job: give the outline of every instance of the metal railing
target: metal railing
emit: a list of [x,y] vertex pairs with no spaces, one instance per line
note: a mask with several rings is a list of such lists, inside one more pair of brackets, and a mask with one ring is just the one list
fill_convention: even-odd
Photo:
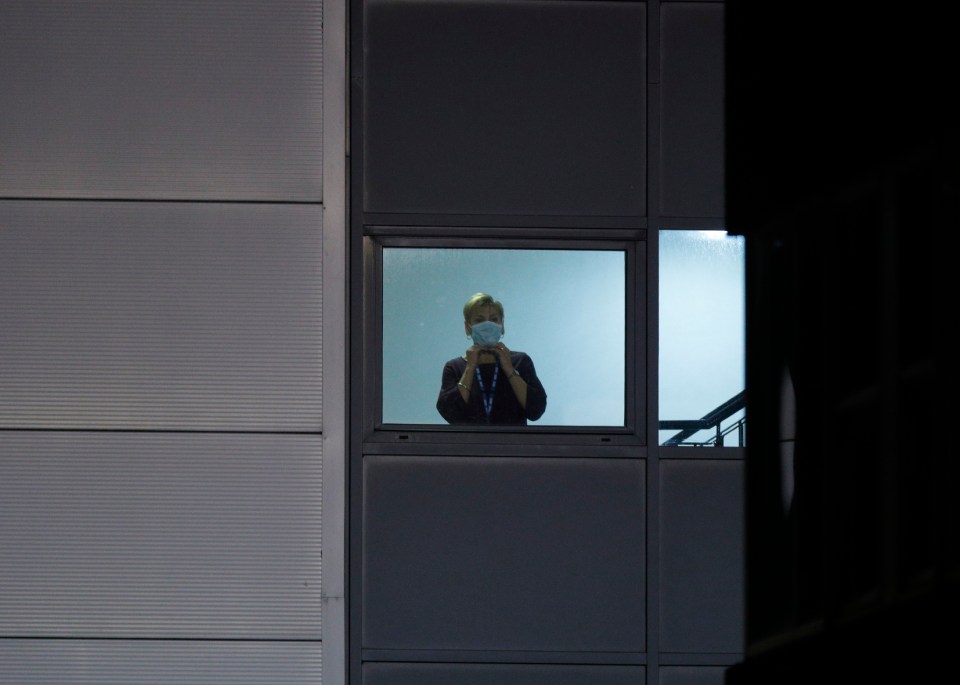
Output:
[[[736,395],[717,407],[700,419],[686,420],[664,420],[659,422],[659,430],[676,430],[680,431],[661,444],[667,446],[724,447],[726,438],[732,433],[737,432],[738,447],[744,447],[746,417],[742,417],[726,427],[722,427],[722,422],[745,407],[745,390]],[[702,431],[714,429],[714,434],[702,441],[689,441],[689,438]]]

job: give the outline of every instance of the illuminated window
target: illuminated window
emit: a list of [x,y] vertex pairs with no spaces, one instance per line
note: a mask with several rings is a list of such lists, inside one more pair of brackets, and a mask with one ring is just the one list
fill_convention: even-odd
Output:
[[447,424],[436,408],[444,363],[463,354],[472,343],[464,331],[463,305],[477,291],[492,294],[504,306],[504,343],[510,350],[527,352],[547,393],[546,412],[530,426],[625,426],[626,300],[626,251],[615,249],[597,250],[385,247],[382,252],[382,422],[388,424]]
[[664,230],[660,232],[659,296],[659,390],[660,444],[713,445],[720,433],[725,446],[739,446],[744,430],[743,392],[745,387],[744,274],[744,238],[739,236],[730,236],[724,231]]

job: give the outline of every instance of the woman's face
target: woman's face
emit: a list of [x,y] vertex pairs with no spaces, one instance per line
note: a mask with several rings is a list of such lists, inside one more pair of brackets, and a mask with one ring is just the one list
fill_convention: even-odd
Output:
[[489,321],[503,326],[503,320],[498,310],[493,305],[483,305],[473,309],[470,316],[470,320],[465,323],[465,330],[468,337],[472,334],[471,325]]

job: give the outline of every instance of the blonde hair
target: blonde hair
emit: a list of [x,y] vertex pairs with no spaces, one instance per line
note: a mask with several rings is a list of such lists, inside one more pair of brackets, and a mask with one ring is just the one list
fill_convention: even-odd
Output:
[[464,321],[469,322],[471,317],[471,313],[476,309],[483,306],[490,306],[496,309],[502,319],[504,315],[503,305],[492,296],[486,293],[478,292],[468,299],[463,308]]

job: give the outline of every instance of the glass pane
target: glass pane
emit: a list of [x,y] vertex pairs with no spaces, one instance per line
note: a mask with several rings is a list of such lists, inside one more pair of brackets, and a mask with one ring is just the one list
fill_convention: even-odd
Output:
[[548,397],[543,415],[530,425],[624,426],[626,253],[612,250],[465,249],[388,247],[383,249],[383,419],[384,423],[448,424],[436,409],[445,363],[464,354],[473,343],[465,331],[463,309],[468,299],[479,291],[491,294],[503,307],[503,343],[513,352],[526,352]]
[[[715,440],[717,433],[714,418],[722,430],[731,429],[724,439],[725,446],[738,446],[743,420],[742,395],[745,386],[744,291],[744,240],[742,236],[728,236],[724,231],[666,230],[660,232],[659,300],[659,390],[660,444],[698,444]],[[700,430],[673,425],[665,430],[664,421],[691,421],[710,417],[711,427]]]

